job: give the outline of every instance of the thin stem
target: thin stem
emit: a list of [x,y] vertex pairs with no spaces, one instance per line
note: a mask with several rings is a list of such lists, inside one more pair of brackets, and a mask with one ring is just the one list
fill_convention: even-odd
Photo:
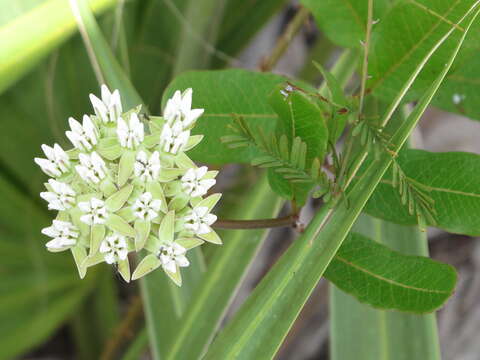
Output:
[[[359,105],[358,115],[360,121],[363,111],[364,101],[366,90],[366,83],[368,76],[368,59],[370,44],[371,35],[371,31],[373,23],[373,0],[368,0],[368,12],[367,19],[366,34],[365,41],[363,45],[364,49],[364,53],[362,67],[361,85]],[[348,142],[347,147],[339,175],[339,181],[341,182],[346,174],[347,168],[349,163],[353,148],[353,137],[350,135],[347,142]],[[358,171],[358,167],[353,172],[354,174]],[[350,183],[352,177],[346,182]]]
[[373,0],[368,0],[368,14],[366,32],[366,36],[364,44],[363,43],[364,49],[364,53],[362,66],[361,89],[360,93],[359,112],[359,116],[361,116],[363,109],[364,100],[366,89],[366,83],[368,76],[368,59],[370,44],[371,35],[371,31],[373,23]]
[[111,338],[106,344],[100,358],[102,360],[108,360],[115,359],[116,354],[123,343],[123,341],[133,335],[132,329],[137,321],[142,315],[142,311],[143,307],[142,304],[142,300],[140,296],[135,296],[131,302],[128,309],[124,319],[115,330],[114,334]]
[[277,63],[288,48],[291,42],[303,25],[308,18],[310,13],[306,8],[301,6],[299,10],[291,21],[287,26],[285,30],[278,40],[275,47],[269,57],[263,60],[260,66],[261,71],[266,72],[271,70]]
[[256,229],[269,228],[291,226],[295,226],[297,222],[298,218],[298,214],[292,214],[287,216],[278,218],[270,219],[244,220],[236,220],[218,219],[213,225],[214,228],[223,229]]

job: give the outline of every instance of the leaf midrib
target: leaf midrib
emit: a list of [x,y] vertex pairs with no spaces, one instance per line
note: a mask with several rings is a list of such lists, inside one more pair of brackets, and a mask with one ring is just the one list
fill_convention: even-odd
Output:
[[450,292],[445,290],[437,290],[433,289],[421,288],[410,285],[404,284],[399,282],[374,273],[367,269],[347,260],[339,255],[335,255],[335,259],[340,261],[364,273],[377,279],[388,283],[394,286],[416,291],[428,293],[443,294],[450,294]]

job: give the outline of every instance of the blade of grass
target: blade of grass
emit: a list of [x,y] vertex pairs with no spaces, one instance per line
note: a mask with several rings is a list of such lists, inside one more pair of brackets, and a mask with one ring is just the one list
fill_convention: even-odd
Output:
[[[253,292],[237,314],[217,338],[206,355],[206,359],[270,359],[274,356],[297,316],[366,203],[392,161],[391,154],[383,153],[367,167],[360,179],[344,191],[345,195],[334,199],[317,213],[303,234],[286,252]],[[393,134],[391,141],[393,150],[398,152],[417,123],[452,65],[470,27],[478,14],[478,9],[471,18],[466,29],[441,73],[421,99],[415,109],[406,120]],[[363,150],[360,158],[366,158],[367,151]],[[476,10],[476,5],[469,12]]]
[[[182,34],[177,51],[176,59],[173,71],[173,75],[177,75],[184,71],[194,69],[205,68],[208,64],[212,54],[219,54],[213,45],[217,37],[217,33],[219,28],[226,0],[190,0],[186,10],[185,20]],[[172,2],[172,0],[167,0],[167,4]]]
[[[330,287],[330,301],[331,337],[330,345],[332,360],[377,360],[388,359],[395,360],[419,358],[427,360],[440,360],[440,353],[435,314],[417,315],[391,311],[379,310],[358,302],[355,298],[344,293],[334,286]],[[428,248],[426,234],[415,227],[408,227],[397,225],[379,220],[363,214],[354,226],[355,230],[393,249],[406,254],[428,256]]]
[[[41,3],[19,17],[15,18],[0,28],[0,94],[29,71],[43,58],[73,34],[76,29],[75,20],[66,1],[62,0],[50,0]],[[102,13],[113,6],[117,0],[89,0],[93,12],[97,14]]]
[[[220,250],[216,251],[209,265],[209,270],[197,290],[193,295],[194,301],[188,308],[181,321],[181,326],[173,338],[174,340],[170,347],[166,359],[195,359],[200,358],[213,337],[224,315],[226,310],[242,281],[252,260],[269,231],[265,229],[258,230],[248,230],[224,231],[222,237],[224,244]],[[266,174],[265,173],[249,194],[236,208],[233,217],[250,219],[276,216],[280,208],[280,198],[271,192]]]
[[143,103],[139,95],[112,52],[95,19],[94,15],[87,1],[85,0],[70,0],[71,8],[76,20],[87,50],[99,84],[106,83],[113,88],[120,89],[125,107],[129,109]]

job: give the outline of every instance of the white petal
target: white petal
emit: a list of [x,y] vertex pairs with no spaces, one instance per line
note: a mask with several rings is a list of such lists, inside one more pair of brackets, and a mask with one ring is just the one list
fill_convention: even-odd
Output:
[[202,220],[208,225],[211,225],[216,222],[217,218],[217,216],[213,214],[208,214],[204,216]]
[[199,179],[203,178],[203,176],[207,173],[208,169],[206,166],[203,166],[196,169],[196,178]]
[[176,262],[174,260],[170,259],[171,260],[164,264],[163,263],[163,268],[167,271],[172,273],[176,273]]
[[79,202],[78,205],[79,209],[83,212],[87,213],[91,211],[91,207],[89,202]]
[[116,262],[115,260],[115,256],[113,252],[109,252],[104,255],[105,262],[108,264],[112,264]]
[[93,225],[93,215],[91,214],[85,214],[80,217],[80,220],[84,223],[88,225]]
[[181,255],[181,256],[176,257],[176,263],[181,267],[186,267],[190,264],[188,260],[185,256]]

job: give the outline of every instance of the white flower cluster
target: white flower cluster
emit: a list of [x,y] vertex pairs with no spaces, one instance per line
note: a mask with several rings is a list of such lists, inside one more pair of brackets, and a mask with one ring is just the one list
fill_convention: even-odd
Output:
[[[81,277],[85,276],[88,267],[103,262],[114,265],[126,281],[139,278],[160,266],[176,284],[181,285],[180,267],[189,266],[187,251],[206,242],[221,244],[221,240],[211,227],[217,218],[210,212],[220,198],[220,194],[206,195],[215,183],[216,171],[209,171],[205,166],[197,167],[185,152],[197,145],[203,137],[190,134],[197,120],[203,113],[203,109],[192,109],[192,88],[184,92],[176,91],[172,98],[168,100],[163,117],[145,117],[140,112],[141,106],[123,113],[119,90],[111,92],[104,84],[101,88],[101,98],[90,95],[95,115],[84,115],[81,123],[72,117],[67,120],[71,128],[65,134],[74,147],[66,152],[57,143],[52,147],[41,145],[46,158],[35,158],[35,162],[51,177],[45,185],[47,190],[39,195],[48,202],[48,209],[59,211],[51,226],[42,229],[42,233],[51,238],[46,244],[47,249],[53,252],[71,250]],[[141,258],[134,272],[130,272],[129,255],[132,251],[139,254],[132,261]]]

